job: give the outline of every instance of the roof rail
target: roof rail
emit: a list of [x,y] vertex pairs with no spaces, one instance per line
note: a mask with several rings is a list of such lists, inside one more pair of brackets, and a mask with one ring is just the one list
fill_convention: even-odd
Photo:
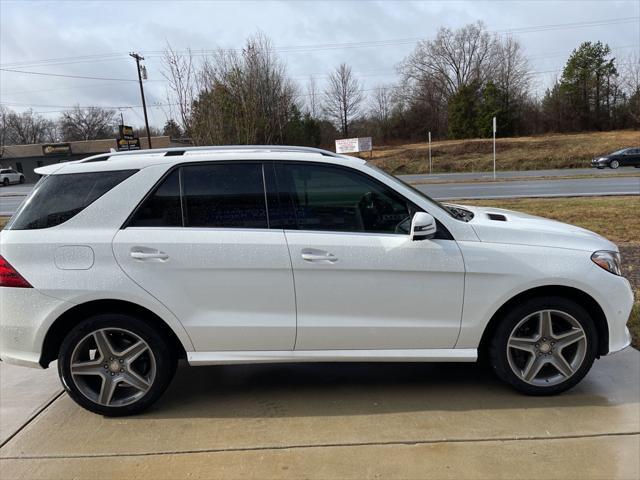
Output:
[[191,147],[179,147],[155,149],[114,152],[101,154],[88,157],[79,161],[82,163],[88,162],[103,161],[116,156],[139,155],[165,153],[165,155],[174,156],[181,155],[187,152],[208,152],[206,151],[217,152],[252,151],[277,152],[288,152],[313,153],[336,158],[344,158],[344,156],[330,151],[312,147],[273,145],[232,145],[228,146],[213,146]]

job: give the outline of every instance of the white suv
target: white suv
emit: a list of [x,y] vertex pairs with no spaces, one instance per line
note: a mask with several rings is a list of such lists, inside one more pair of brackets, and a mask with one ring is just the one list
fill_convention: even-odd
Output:
[[195,365],[271,362],[390,361],[472,362],[486,357],[499,377],[524,393],[545,395],[564,391],[582,380],[596,357],[624,349],[631,341],[626,325],[634,299],[628,281],[621,276],[617,246],[585,229],[505,210],[443,205],[362,160],[315,149],[296,147],[211,147],[108,154],[37,169],[43,177],[0,236],[0,358],[17,364],[46,367],[56,359],[63,385],[74,400],[91,411],[107,415],[124,415],[141,411],[158,399],[170,382],[180,357]]
[[0,185],[4,186],[8,186],[12,183],[19,183],[21,184],[25,182],[25,178],[23,174],[14,170],[10,169],[0,169]]

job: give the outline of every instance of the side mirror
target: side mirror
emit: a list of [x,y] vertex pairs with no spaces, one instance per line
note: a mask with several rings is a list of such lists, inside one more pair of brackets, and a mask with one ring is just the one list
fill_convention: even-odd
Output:
[[418,212],[414,214],[411,225],[411,234],[410,232],[411,240],[415,241],[429,239],[433,238],[436,234],[437,228],[436,221],[433,216],[425,212]]

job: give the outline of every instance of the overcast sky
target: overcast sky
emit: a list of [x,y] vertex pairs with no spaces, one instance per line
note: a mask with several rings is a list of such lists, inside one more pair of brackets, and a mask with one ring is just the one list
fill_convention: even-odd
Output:
[[[0,69],[0,102],[16,111],[30,108],[51,117],[71,105],[121,107],[127,124],[143,125],[142,108],[123,108],[141,105],[138,84],[133,81],[117,81],[136,79],[135,62],[126,54],[134,50],[145,56],[149,79],[145,85],[151,123],[159,127],[166,121],[166,107],[154,106],[166,102],[165,85],[160,71],[162,64],[159,52],[169,43],[176,49],[240,48],[250,34],[261,31],[271,38],[290,75],[304,87],[309,75],[315,75],[321,87],[327,73],[342,61],[351,64],[366,89],[396,81],[395,66],[414,49],[416,38],[432,38],[440,26],[455,28],[481,19],[491,31],[502,32],[512,30],[530,58],[538,92],[542,92],[558,73],[570,52],[583,41],[602,41],[611,45],[617,58],[624,59],[640,49],[640,0],[556,1],[526,1],[334,2],[324,1],[310,2],[116,1],[104,2],[78,1],[52,2],[0,0]],[[10,72],[5,69],[104,78],[99,80],[48,76]],[[606,24],[585,26],[584,22],[601,22]]]

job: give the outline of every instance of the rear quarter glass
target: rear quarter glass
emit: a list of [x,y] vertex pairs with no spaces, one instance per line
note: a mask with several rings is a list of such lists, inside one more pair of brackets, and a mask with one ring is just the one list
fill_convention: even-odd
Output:
[[139,170],[120,170],[112,171],[51,175],[44,177],[38,182],[33,191],[6,227],[9,230],[26,230],[50,228],[62,224],[75,216],[113,188],[137,172]]

